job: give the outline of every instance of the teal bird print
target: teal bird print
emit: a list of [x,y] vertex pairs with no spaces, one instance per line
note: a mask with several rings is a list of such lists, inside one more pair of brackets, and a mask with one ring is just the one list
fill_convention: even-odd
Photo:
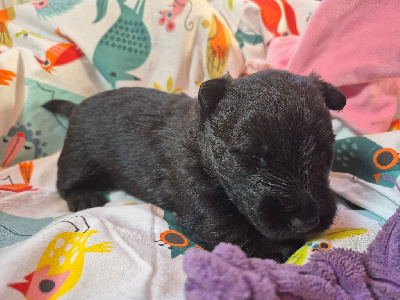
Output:
[[368,182],[390,188],[394,188],[400,191],[400,187],[396,180],[400,175],[400,165],[399,154],[395,149],[382,147],[373,141],[363,136],[341,139],[336,141],[334,145],[334,158],[331,171],[343,173],[348,173]]
[[[151,49],[151,39],[147,28],[143,21],[143,15],[145,4],[145,0],[138,0],[133,10],[124,4],[125,0],[117,0],[121,9],[121,14],[115,23],[104,35],[100,40],[94,51],[93,60],[95,66],[115,90],[117,81],[126,80],[141,80],[135,76],[126,72],[131,71],[136,69],[143,65],[149,56]],[[94,23],[101,21],[107,13],[108,0],[97,0],[97,16]]]
[[205,250],[205,249],[196,242],[196,240],[190,232],[185,228],[179,224],[178,224],[174,214],[168,211],[164,211],[164,218],[168,224],[169,230],[164,231],[160,234],[159,239],[154,242],[160,246],[165,247],[171,250],[171,257],[172,259],[180,255],[184,255],[189,248],[194,247]]
[[237,30],[235,34],[235,37],[239,43],[240,48],[243,48],[245,44],[255,45],[263,43],[263,39],[261,35],[256,33],[253,31],[244,29],[242,22],[240,22]]
[[0,237],[2,237],[0,240],[0,248],[3,248],[25,240],[31,237],[56,219],[51,217],[37,219],[22,217],[16,215],[8,214],[0,210]]
[[62,15],[64,13],[74,8],[75,5],[79,4],[83,0],[41,0],[33,3],[33,7],[34,6],[36,11],[39,18],[46,20],[46,17],[50,17]]

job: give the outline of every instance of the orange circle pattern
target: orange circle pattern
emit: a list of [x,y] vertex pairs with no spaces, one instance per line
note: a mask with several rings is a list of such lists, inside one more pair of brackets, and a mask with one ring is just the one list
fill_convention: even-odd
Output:
[[[394,149],[390,148],[382,148],[375,153],[373,157],[373,161],[376,167],[377,167],[382,170],[386,170],[391,168],[396,165],[399,159],[399,155]],[[393,155],[393,160],[387,165],[382,165],[378,162],[378,158],[380,154],[385,153],[383,152],[388,152]]]
[[[186,247],[189,243],[186,237],[184,236],[180,233],[174,230],[168,230],[166,231],[165,231],[160,234],[160,238],[163,242],[172,246],[179,247]],[[166,236],[170,234],[177,235],[183,239],[184,241],[184,242],[179,244],[173,243],[167,240]]]

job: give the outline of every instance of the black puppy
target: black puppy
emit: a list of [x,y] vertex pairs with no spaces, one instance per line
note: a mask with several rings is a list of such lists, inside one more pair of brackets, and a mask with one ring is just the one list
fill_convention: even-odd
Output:
[[101,192],[107,189],[121,189],[143,200],[175,212],[180,223],[190,229],[200,241],[212,248],[222,241],[238,245],[250,256],[274,259],[282,263],[308,239],[330,227],[336,211],[335,201],[328,182],[334,136],[328,109],[341,110],[347,101],[335,87],[322,81],[314,73],[308,77],[299,76],[283,71],[269,70],[234,80],[229,75],[202,83],[196,100],[184,95],[173,95],[147,88],[124,88],[99,94],[88,99],[74,109],[73,104],[60,101],[50,101],[44,106],[51,111],[71,115],[65,143],[58,164],[58,178],[57,185],[60,195],[67,201],[71,212],[105,204],[106,200]]

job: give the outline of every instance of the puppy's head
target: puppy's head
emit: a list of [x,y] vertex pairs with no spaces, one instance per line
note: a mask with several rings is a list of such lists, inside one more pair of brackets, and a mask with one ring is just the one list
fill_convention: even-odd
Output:
[[199,90],[199,98],[202,128],[204,135],[202,154],[204,160],[240,212],[260,231],[267,237],[282,240],[305,240],[329,227],[336,212],[334,197],[329,187],[328,177],[332,159],[332,149],[334,138],[329,109],[338,110],[342,109],[346,102],[345,97],[333,86],[320,80],[315,74],[305,77],[278,70],[268,70],[234,80],[229,75],[205,82]]

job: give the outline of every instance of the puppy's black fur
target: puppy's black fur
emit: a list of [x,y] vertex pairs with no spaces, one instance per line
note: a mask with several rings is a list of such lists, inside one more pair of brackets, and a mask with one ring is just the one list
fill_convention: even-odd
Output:
[[[107,189],[121,189],[141,199],[177,213],[178,221],[192,231],[199,240],[211,248],[221,242],[237,244],[250,256],[274,259],[282,263],[308,239],[330,227],[336,211],[334,197],[329,187],[328,175],[332,159],[332,147],[334,140],[329,109],[341,110],[347,101],[336,88],[322,81],[314,73],[308,77],[299,76],[283,71],[269,70],[234,80],[229,75],[203,83],[200,88],[197,101],[185,95],[173,95],[147,88],[124,88],[95,95],[74,109],[70,119],[66,139],[58,164],[58,178],[57,185],[60,195],[67,201],[71,212],[102,205],[106,202],[101,192]],[[68,103],[53,101],[45,105],[50,111],[68,114],[71,110]]]

